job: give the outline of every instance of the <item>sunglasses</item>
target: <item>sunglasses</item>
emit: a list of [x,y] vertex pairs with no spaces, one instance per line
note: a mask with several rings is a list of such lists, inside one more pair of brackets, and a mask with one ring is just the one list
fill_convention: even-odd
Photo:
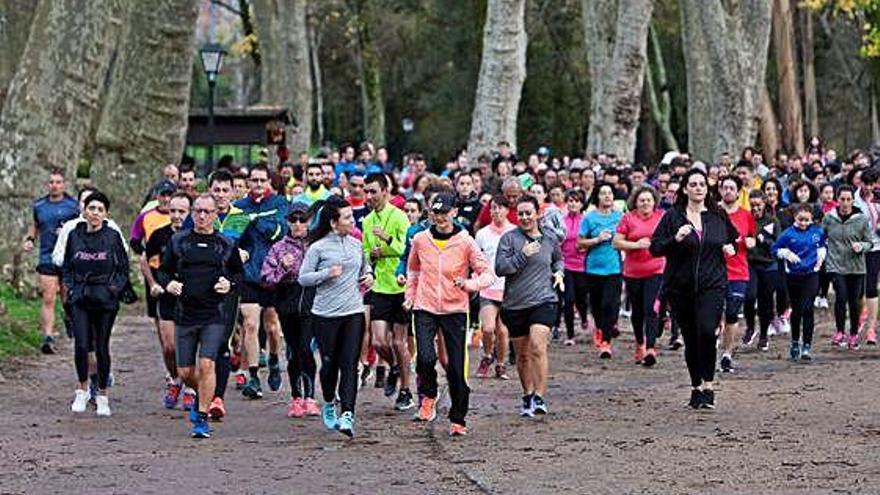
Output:
[[297,215],[289,218],[287,220],[291,223],[307,223],[307,218],[304,216]]

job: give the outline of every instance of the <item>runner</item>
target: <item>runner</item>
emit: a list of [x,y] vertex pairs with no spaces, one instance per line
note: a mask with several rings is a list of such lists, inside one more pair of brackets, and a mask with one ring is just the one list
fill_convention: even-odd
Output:
[[538,222],[539,205],[533,196],[523,196],[516,205],[520,228],[509,231],[501,237],[495,262],[495,273],[505,278],[505,289],[502,304],[502,320],[507,326],[517,354],[516,364],[523,392],[520,414],[525,417],[532,417],[536,414],[547,414],[548,408],[545,399],[549,364],[547,351],[550,329],[556,319],[558,299],[556,289],[564,284],[562,256],[559,244],[553,236],[544,235]]
[[664,214],[655,232],[649,249],[652,255],[666,257],[666,266],[664,270],[663,289],[685,341],[685,358],[690,376],[692,388],[689,406],[695,409],[702,408],[715,409],[714,379],[716,358],[716,329],[722,317],[727,287],[727,269],[724,257],[735,254],[734,244],[739,236],[737,231],[718,204],[707,199],[707,175],[695,167],[684,174],[682,188],[674,206]]
[[176,327],[176,344],[178,374],[188,386],[198,390],[197,406],[190,410],[191,434],[194,438],[209,438],[212,432],[207,422],[216,383],[215,361],[223,345],[229,316],[223,313],[228,311],[227,296],[232,286],[240,282],[243,269],[239,254],[232,241],[214,229],[217,211],[216,202],[210,194],[202,194],[193,204],[194,229],[175,232],[164,252],[158,275],[158,283],[170,294],[177,298]]
[[397,282],[395,271],[405,247],[406,234],[409,224],[405,213],[388,202],[389,184],[385,174],[372,174],[366,177],[365,191],[371,211],[364,219],[363,242],[364,251],[372,266],[376,281],[372,288],[370,303],[371,331],[373,336],[373,345],[380,357],[391,366],[385,384],[384,395],[389,398],[395,393],[400,381],[400,389],[394,408],[401,411],[414,407],[415,403],[409,389],[411,357],[407,343],[408,317],[403,308],[404,290]]
[[628,201],[629,212],[624,215],[617,227],[613,246],[626,253],[623,264],[623,271],[628,299],[632,305],[631,321],[636,341],[635,362],[651,368],[657,362],[656,341],[660,335],[658,312],[659,306],[658,299],[662,282],[662,274],[665,267],[665,259],[652,256],[648,250],[652,236],[664,213],[658,209],[659,195],[653,187],[645,185],[636,188]]
[[878,308],[878,276],[880,276],[880,232],[880,205],[876,204],[874,190],[880,177],[880,173],[875,167],[864,171],[861,176],[861,185],[855,194],[854,205],[862,211],[868,218],[872,234],[872,247],[865,255],[866,268],[865,291],[865,302],[860,321],[860,329],[864,329],[865,341],[866,345],[876,346],[876,327]]
[[323,173],[321,164],[316,162],[310,162],[307,167],[305,172],[306,178],[306,187],[304,192],[292,198],[291,203],[302,203],[308,206],[319,200],[324,200],[329,196],[329,192],[322,182],[323,178]]
[[[80,213],[78,202],[66,193],[66,183],[62,170],[52,170],[46,184],[47,194],[34,201],[32,206],[33,222],[29,227],[22,246],[25,253],[30,253],[33,249],[37,238],[39,238],[39,257],[37,270],[42,303],[39,318],[40,329],[43,335],[42,343],[40,349],[43,354],[55,354],[56,332],[54,328],[56,297],[61,290],[60,276],[61,270],[53,263],[52,256],[61,227],[67,222],[78,217]],[[61,292],[62,303],[66,295]]]
[[[776,259],[770,249],[781,233],[780,221],[767,211],[766,195],[760,190],[754,190],[750,193],[751,211],[756,224],[756,243],[754,248],[748,251],[749,279],[749,288],[744,309],[747,329],[742,339],[743,345],[751,345],[758,336],[758,348],[763,351],[769,350],[768,330],[774,315],[774,294],[777,290],[780,276]],[[755,332],[755,308],[756,302],[759,328]]]
[[74,357],[79,385],[70,409],[75,413],[84,413],[88,402],[87,381],[89,373],[88,354],[92,343],[95,350],[97,365],[97,394],[95,398],[98,416],[111,416],[111,411],[107,394],[111,364],[109,344],[112,329],[119,307],[120,297],[129,283],[129,268],[128,257],[123,243],[116,232],[106,227],[106,217],[111,203],[103,193],[94,192],[84,201],[86,222],[77,225],[67,238],[62,273],[64,287],[67,291],[74,338]]
[[576,345],[575,336],[574,318],[576,309],[581,321],[581,329],[588,329],[588,288],[585,270],[586,266],[586,252],[578,247],[578,237],[583,214],[582,214],[586,201],[582,191],[578,189],[571,189],[565,194],[567,211],[563,219],[566,234],[561,246],[564,263],[565,281],[563,296],[563,315],[566,327],[566,339],[563,345],[570,346]]
[[[366,260],[361,243],[350,235],[354,226],[353,214],[350,207],[341,197],[331,196],[320,211],[318,223],[307,239],[308,247],[299,274],[299,282],[303,287],[316,286],[315,298],[311,310],[313,317],[313,329],[318,341],[322,362],[320,377],[324,402],[322,409],[323,422],[328,429],[335,429],[349,437],[354,437],[354,416],[358,385],[357,364],[364,324],[363,314],[364,308],[360,288],[369,288],[373,282],[372,270]],[[334,403],[338,384],[339,412]]]
[[[481,337],[483,353],[476,374],[477,378],[488,378],[491,366],[495,363],[494,372],[496,378],[504,380],[509,379],[506,368],[506,356],[509,343],[508,329],[501,320],[501,303],[503,299],[504,287],[504,277],[496,277],[492,285],[480,291],[480,304],[479,319],[481,326]],[[485,255],[490,266],[494,266],[499,242],[501,237],[507,232],[517,228],[507,220],[508,207],[502,196],[496,196],[491,200],[490,211],[492,218],[492,223],[478,231],[475,240],[477,245]]]
[[438,395],[436,364],[435,337],[438,327],[444,336],[448,358],[445,368],[451,399],[449,436],[468,435],[465,418],[468,411],[470,390],[467,381],[466,365],[467,359],[467,333],[466,324],[470,293],[478,292],[492,284],[493,276],[485,256],[467,231],[453,222],[457,214],[455,194],[442,192],[434,197],[430,207],[433,215],[434,226],[414,236],[408,263],[405,307],[414,311],[417,342],[417,367],[419,392],[421,400],[417,417],[422,421],[433,421],[436,416],[436,403]]

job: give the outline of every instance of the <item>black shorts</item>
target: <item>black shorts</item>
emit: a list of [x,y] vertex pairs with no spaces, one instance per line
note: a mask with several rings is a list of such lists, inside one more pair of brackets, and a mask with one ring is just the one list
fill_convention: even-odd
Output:
[[557,319],[557,303],[550,302],[523,309],[510,310],[502,308],[501,315],[502,322],[507,326],[510,338],[516,338],[528,336],[532,325],[542,325],[549,328],[553,326]]
[[158,319],[158,309],[157,311],[158,304],[158,300],[151,295],[149,287],[145,287],[145,298],[148,318],[149,317],[153,319]]
[[195,366],[197,349],[199,358],[216,360],[221,348],[225,343],[226,329],[223,323],[210,323],[212,324],[185,326],[179,324],[176,328],[176,362],[179,367]]
[[865,257],[866,263],[865,293],[865,297],[869,299],[878,298],[878,276],[880,276],[880,251],[871,251],[866,253]]
[[52,263],[42,263],[44,264],[39,264],[36,268],[37,273],[41,275],[60,277],[61,273],[61,269],[57,266]]
[[744,302],[748,293],[749,281],[728,281],[725,304],[725,323],[730,324],[738,323],[739,314],[743,307]]
[[484,307],[491,306],[500,309],[502,304],[501,301],[498,301],[490,299],[484,297],[480,297],[480,306],[481,310]]
[[403,308],[404,294],[383,294],[374,292],[371,297],[370,305],[371,309],[370,317],[371,321],[383,321],[395,324],[407,324],[409,320],[407,313]]
[[177,317],[177,298],[169,294],[161,294],[158,298],[156,310],[159,321],[175,321]]
[[245,282],[240,285],[241,304],[258,304],[263,308],[275,306],[275,292],[257,284]]

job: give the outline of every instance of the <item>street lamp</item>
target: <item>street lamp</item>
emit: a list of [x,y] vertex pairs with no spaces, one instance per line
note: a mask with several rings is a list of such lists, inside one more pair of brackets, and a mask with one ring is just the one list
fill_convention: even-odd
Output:
[[207,80],[208,84],[208,118],[209,138],[206,168],[209,174],[213,169],[213,156],[215,136],[214,119],[214,94],[217,78],[221,69],[223,58],[226,52],[220,45],[214,44],[206,44],[200,50],[200,57]]

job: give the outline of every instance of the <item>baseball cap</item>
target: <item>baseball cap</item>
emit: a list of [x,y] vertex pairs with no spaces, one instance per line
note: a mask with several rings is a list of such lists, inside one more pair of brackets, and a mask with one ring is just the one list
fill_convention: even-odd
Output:
[[158,182],[154,188],[156,195],[165,195],[172,194],[177,191],[177,187],[175,183],[167,179],[165,179]]
[[445,192],[436,194],[431,204],[431,210],[435,213],[446,213],[455,207],[455,197],[451,193]]

